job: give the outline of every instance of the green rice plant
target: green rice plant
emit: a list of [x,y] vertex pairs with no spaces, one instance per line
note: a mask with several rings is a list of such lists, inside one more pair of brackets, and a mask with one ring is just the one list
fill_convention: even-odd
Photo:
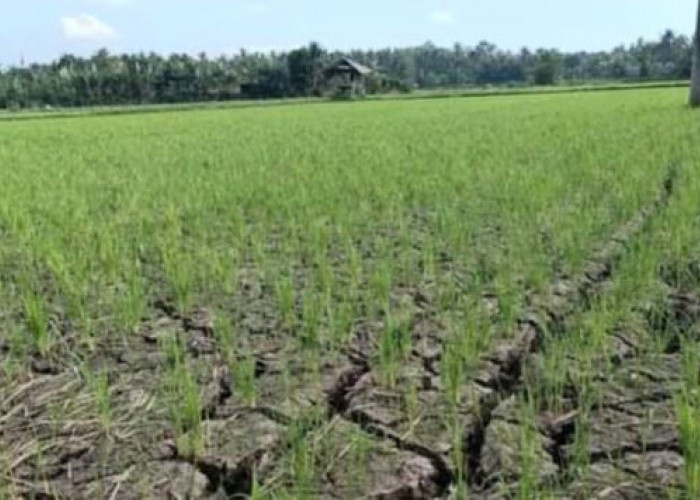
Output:
[[351,482],[358,485],[364,485],[367,481],[368,472],[371,466],[370,454],[375,443],[370,436],[357,428],[350,436],[348,446],[351,451],[356,467],[352,472],[353,476]]
[[423,273],[422,279],[426,281],[431,281],[435,276],[436,267],[435,248],[435,244],[433,239],[429,239],[424,245],[421,263],[421,266]]
[[331,295],[335,287],[335,274],[332,267],[332,264],[326,256],[322,254],[316,262],[316,267],[317,265],[315,280],[318,284],[319,290],[324,294]]
[[178,451],[182,456],[191,457],[199,456],[204,449],[204,436],[202,426],[202,407],[200,397],[200,390],[196,380],[188,367],[182,347],[177,339],[168,337],[163,346],[168,362],[164,380],[164,396],[167,400],[170,418],[174,428]]
[[521,432],[520,441],[520,455],[521,475],[518,485],[518,497],[523,500],[534,498],[538,496],[539,458],[536,452],[539,445],[539,437],[535,422],[536,410],[531,401],[526,400],[522,400],[519,406],[520,410],[520,426]]
[[377,312],[388,312],[390,305],[390,299],[389,295],[391,290],[392,282],[392,275],[388,260],[380,260],[379,264],[379,268],[375,270],[371,280],[371,300],[373,304],[372,309]]
[[464,450],[464,441],[463,434],[457,422],[453,421],[451,425],[453,430],[452,449],[451,455],[455,468],[456,475],[455,480],[455,494],[457,498],[469,498],[469,487],[465,472],[467,469],[467,465]]
[[253,469],[252,477],[251,481],[252,485],[250,497],[251,500],[265,500],[266,498],[264,489],[261,486],[257,478],[257,470]]
[[172,288],[178,309],[182,314],[186,315],[192,307],[193,301],[193,287],[192,264],[188,255],[182,251],[177,250],[170,248],[163,249],[161,256],[166,275]]
[[290,451],[289,458],[294,487],[293,492],[296,498],[310,499],[316,497],[319,465],[316,460],[317,448],[323,444],[319,441],[314,439],[313,432],[323,417],[312,412],[296,420],[290,425],[287,431]]
[[234,246],[218,253],[214,266],[213,279],[215,283],[220,285],[223,292],[228,295],[233,294],[236,290],[238,283],[238,276],[240,261],[240,256],[237,249]]
[[233,374],[236,390],[247,404],[252,407],[256,405],[258,394],[256,383],[256,359],[251,355],[246,355],[241,358],[240,356],[234,363],[233,368]]
[[694,498],[700,495],[700,382],[698,378],[698,368],[700,361],[700,356],[696,345],[689,343],[684,346],[683,352],[684,370],[684,383],[679,394],[676,399],[676,408],[683,452],[685,463],[685,483],[688,498]]
[[37,352],[43,357],[47,356],[50,352],[54,344],[55,340],[49,327],[49,318],[46,304],[44,298],[34,293],[28,293],[23,298],[23,305],[27,328],[31,336],[33,345]]
[[285,276],[279,279],[275,284],[275,289],[277,298],[277,302],[280,312],[283,327],[290,329],[294,327],[296,319],[296,306],[294,285],[291,277]]
[[60,253],[54,248],[47,249],[46,261],[47,267],[52,277],[56,282],[63,300],[65,303],[66,313],[72,318],[84,318],[88,313],[86,303],[88,299],[88,290],[85,265],[79,266],[72,266],[66,257]]
[[[327,315],[329,319],[331,330],[331,342],[334,347],[338,347],[343,345],[350,340],[352,333],[352,329],[355,316],[355,305],[348,299],[333,305],[328,305],[329,310]],[[333,302],[329,300],[329,303]]]
[[304,349],[315,350],[319,348],[321,344],[321,324],[323,313],[323,308],[320,297],[312,290],[308,289],[304,292],[303,298],[302,315],[302,322],[300,330],[300,339],[301,345]]
[[173,377],[178,377],[177,388],[178,403],[173,405],[170,410],[172,419],[179,437],[177,443],[179,453],[185,456],[196,456],[204,452],[204,439],[202,429],[202,411],[199,387],[188,370],[182,368],[179,375],[172,374]]
[[109,376],[107,372],[103,370],[95,373],[88,367],[84,367],[83,372],[92,393],[98,418],[103,431],[108,435],[112,427],[113,421],[112,392],[110,385]]
[[133,332],[141,322],[146,312],[147,306],[147,294],[143,277],[141,276],[140,271],[137,266],[127,278],[127,282],[121,298],[116,300],[118,310],[117,317],[121,328],[129,332]]
[[418,387],[411,380],[405,388],[405,394],[402,402],[406,409],[409,425],[409,432],[412,432],[412,423],[420,418],[420,413],[422,409],[420,403]]
[[18,322],[6,320],[0,324],[6,340],[9,355],[5,359],[0,365],[2,371],[6,373],[8,380],[14,378],[13,375],[19,375],[20,368],[24,365],[26,360],[35,350],[32,340],[27,334],[27,328]]
[[346,244],[346,251],[348,254],[346,262],[346,271],[348,278],[348,287],[350,291],[357,290],[360,288],[362,280],[363,271],[363,267],[359,251],[351,241]]
[[574,477],[579,478],[584,486],[584,496],[590,496],[589,490],[591,482],[590,459],[590,428],[589,413],[585,405],[578,416],[575,424],[574,437],[572,447],[573,452],[570,467],[570,474]]
[[[508,96],[495,98],[394,101],[238,109],[234,112],[207,111],[0,122],[0,165],[6,167],[0,187],[0,330],[2,387],[20,387],[29,355],[51,356],[65,345],[80,360],[105,347],[137,345],[140,339],[124,335],[154,318],[170,324],[182,338],[163,343],[166,369],[154,373],[182,449],[190,456],[201,451],[199,386],[183,346],[189,339],[180,327],[195,307],[215,311],[215,354],[232,369],[237,403],[266,406],[282,400],[292,415],[309,405],[323,405],[322,399],[309,397],[341,359],[358,344],[386,384],[405,393],[408,414],[418,414],[419,399],[411,386],[403,390],[401,375],[415,341],[408,316],[424,318],[443,342],[440,375],[448,410],[444,424],[453,435],[455,464],[465,461],[458,411],[464,396],[464,384],[494,342],[508,341],[528,300],[546,290],[559,276],[577,276],[611,235],[655,196],[670,164],[680,164],[679,181],[670,204],[627,247],[597,300],[582,301],[562,329],[544,336],[535,378],[524,380],[530,412],[559,410],[567,384],[584,393],[583,410],[603,398],[592,374],[611,374],[609,332],[633,320],[641,305],[669,294],[658,273],[670,261],[690,266],[700,248],[698,220],[700,189],[696,176],[699,146],[691,133],[697,118],[680,107],[683,89],[635,90],[614,93]],[[281,459],[290,465],[290,482],[316,488],[323,451],[304,442],[311,426],[305,427]],[[677,399],[679,424],[688,450],[693,446],[696,400],[689,382]],[[577,429],[573,472],[586,475],[589,415],[582,410]],[[264,391],[256,379],[257,353],[280,355],[279,370],[266,373]],[[533,435],[523,434],[524,459],[531,462],[521,495],[547,496],[532,480],[536,460],[526,453]],[[284,488],[273,473],[272,486],[262,476],[254,494],[271,498]],[[670,286],[697,289],[690,271],[679,271]],[[664,350],[663,334],[651,341],[640,335],[642,352]],[[368,481],[367,455],[356,458],[358,481]],[[689,485],[695,478],[693,451],[687,451]],[[157,300],[174,303],[176,312],[150,306]],[[467,494],[466,477],[457,477],[459,497]],[[105,394],[112,390],[97,383],[92,392]],[[497,307],[486,311],[484,292]]]
[[567,357],[569,352],[568,348],[570,345],[564,342],[551,342],[547,344],[545,355],[539,358],[540,363],[537,367],[537,371],[534,376],[527,380],[528,384],[527,389],[532,400],[536,402],[537,406],[548,409],[555,412],[561,410],[561,402],[564,391],[568,382],[568,370],[570,362]]
[[450,408],[455,412],[460,400],[460,390],[464,381],[465,369],[465,359],[459,343],[454,341],[446,344],[443,350],[442,363],[440,372],[445,393]]
[[224,361],[230,366],[235,366],[236,362],[237,348],[237,343],[238,339],[236,330],[228,313],[220,310],[214,314],[214,333],[219,352],[222,356]]
[[390,387],[394,387],[397,381],[398,376],[403,363],[410,353],[412,347],[411,338],[411,332],[409,326],[405,320],[398,319],[388,313],[385,318],[383,329],[379,341],[379,367],[382,374],[384,383]]

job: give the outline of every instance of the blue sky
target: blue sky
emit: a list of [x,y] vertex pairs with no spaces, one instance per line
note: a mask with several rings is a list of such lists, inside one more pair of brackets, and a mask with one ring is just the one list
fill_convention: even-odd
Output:
[[51,60],[63,53],[90,54],[102,46],[116,52],[156,51],[160,53],[185,52],[194,54],[204,51],[212,55],[234,52],[243,47],[254,50],[287,49],[315,39],[328,48],[341,49],[415,45],[429,40],[439,45],[450,45],[457,41],[471,46],[484,38],[504,48],[537,47],[554,47],[566,50],[586,50],[607,49],[619,44],[632,42],[639,37],[656,38],[666,27],[690,35],[694,28],[696,0],[283,0],[0,0],[0,65],[16,64],[24,57],[27,62]]

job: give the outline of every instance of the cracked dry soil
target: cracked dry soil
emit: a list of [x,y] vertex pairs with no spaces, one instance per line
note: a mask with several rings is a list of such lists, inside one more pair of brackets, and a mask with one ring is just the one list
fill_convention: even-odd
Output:
[[[260,389],[254,405],[240,395],[229,366],[222,362],[212,320],[204,308],[183,319],[164,301],[153,304],[152,313],[133,338],[100,344],[86,365],[107,374],[111,389],[110,425],[100,421],[95,393],[86,375],[66,361],[35,359],[21,379],[0,372],[0,447],[10,459],[10,468],[0,474],[17,498],[248,498],[258,484],[263,487],[295,486],[310,498],[430,499],[459,497],[457,478],[465,478],[471,498],[508,498],[515,495],[525,474],[539,486],[550,486],[566,498],[658,498],[683,489],[683,459],[673,400],[683,372],[679,348],[681,335],[697,335],[700,299],[689,292],[669,289],[663,315],[647,319],[644,330],[620,328],[607,334],[608,349],[587,390],[598,396],[587,404],[575,382],[588,366],[571,357],[565,378],[568,382],[557,409],[536,409],[532,425],[523,421],[528,381],[538,377],[545,335],[565,336],[568,317],[589,307],[592,299],[603,292],[628,244],[667,203],[674,185],[671,175],[656,199],[613,234],[580,275],[558,278],[544,295],[529,298],[512,336],[495,336],[495,343],[465,372],[466,381],[458,388],[456,411],[450,411],[444,396],[443,359],[446,331],[431,307],[431,297],[424,290],[403,290],[413,308],[410,324],[413,348],[391,384],[385,384],[377,366],[377,324],[356,323],[352,337],[336,356],[319,355],[312,374],[304,355],[275,334],[277,326],[274,309],[253,276],[248,276],[241,323],[249,334],[248,345],[255,354],[254,379]],[[188,435],[174,436],[170,410],[160,382],[169,361],[161,346],[170,340],[182,346],[199,391],[203,448],[195,454],[186,446]],[[292,485],[291,473],[310,461],[318,476],[307,484]],[[664,336],[666,353],[652,356],[643,346],[651,335]],[[536,471],[523,464],[523,428],[530,426],[528,445]],[[589,437],[584,447],[575,442],[575,433],[584,412]],[[573,466],[583,456],[591,466],[584,475]],[[486,309],[498,308],[496,298],[483,297]],[[312,456],[294,455],[301,441]]]

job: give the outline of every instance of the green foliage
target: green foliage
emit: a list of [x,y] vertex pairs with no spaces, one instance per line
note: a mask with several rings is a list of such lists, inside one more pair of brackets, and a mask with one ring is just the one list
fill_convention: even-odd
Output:
[[384,327],[380,337],[379,356],[379,368],[384,377],[384,383],[390,387],[395,385],[401,368],[411,350],[411,345],[410,330],[406,322],[395,318],[388,312],[384,321]]
[[109,376],[105,371],[94,373],[88,366],[83,371],[92,392],[97,416],[104,432],[109,433],[112,423],[113,414],[111,400],[112,396],[112,392],[110,387]]
[[542,50],[513,52],[500,50],[493,44],[483,41],[473,47],[466,47],[458,43],[449,48],[438,47],[430,43],[414,47],[363,51],[355,50],[345,54],[336,51],[328,53],[316,43],[284,53],[250,53],[246,51],[214,59],[202,54],[198,57],[175,53],[167,58],[151,53],[113,55],[102,49],[88,59],[68,54],[51,63],[0,71],[0,107],[12,110],[31,107],[78,106],[216,101],[240,98],[276,98],[318,95],[323,89],[322,67],[344,55],[349,56],[363,64],[380,69],[380,73],[369,77],[366,83],[368,93],[407,92],[414,88],[457,87],[467,85],[523,85],[532,80],[541,85],[550,85],[558,78],[574,82],[628,79],[686,79],[690,77],[692,44],[688,37],[668,31],[657,41],[639,41],[627,47],[622,46],[607,52],[562,54],[560,66],[541,59]]
[[167,339],[163,347],[169,361],[168,371],[164,378],[164,398],[167,402],[170,416],[175,434],[178,451],[182,456],[194,457],[202,453],[204,448],[204,439],[202,427],[202,411],[199,387],[187,364],[182,347],[177,339]]
[[684,367],[685,383],[676,401],[681,439],[681,444],[683,449],[685,462],[685,476],[688,498],[697,498],[700,494],[700,380],[698,376],[698,368],[700,361],[700,354],[696,345],[689,343],[684,347]]
[[320,88],[319,88],[324,61],[326,59],[325,52],[318,43],[312,42],[306,47],[293,50],[287,55],[287,62],[290,78],[290,89],[292,95],[307,96],[314,94],[318,95]]
[[[556,53],[550,52],[544,52],[539,55],[533,74],[533,81],[535,85],[552,85],[556,83],[559,70],[559,57]],[[616,77],[620,77],[620,75],[615,75]]]
[[48,315],[45,300],[41,297],[33,293],[28,293],[24,298],[24,312],[28,329],[33,341],[33,345],[41,356],[46,356],[49,352],[52,346],[52,336],[49,328]]

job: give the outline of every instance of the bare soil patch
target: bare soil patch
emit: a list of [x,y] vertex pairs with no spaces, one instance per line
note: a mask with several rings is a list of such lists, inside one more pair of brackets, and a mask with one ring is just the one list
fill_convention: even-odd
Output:
[[[566,336],[569,317],[588,308],[605,289],[631,241],[667,203],[673,187],[671,176],[655,200],[619,229],[577,276],[560,276],[543,295],[528,297],[526,310],[511,333],[496,332],[494,345],[468,367],[450,403],[446,383],[447,327],[434,309],[430,287],[404,287],[394,292],[406,317],[412,347],[389,379],[377,362],[382,321],[366,319],[354,322],[351,339],[333,356],[319,346],[309,349],[289,339],[271,299],[254,275],[242,275],[238,321],[254,365],[238,373],[240,360],[225,364],[211,312],[203,307],[182,318],[168,301],[156,301],[135,335],[98,345],[80,364],[35,357],[23,375],[0,374],[0,448],[9,459],[10,469],[1,472],[16,497],[76,498],[246,498],[256,487],[295,488],[312,497],[399,500],[455,497],[458,478],[464,478],[473,498],[503,498],[516,494],[525,478],[570,498],[656,498],[668,491],[682,492],[683,463],[673,397],[681,380],[680,338],[697,336],[700,298],[685,290],[669,290],[660,314],[646,314],[643,328],[622,327],[609,333],[607,355],[585,389],[575,383],[589,366],[572,357],[565,379],[569,381],[556,408],[535,408],[527,421],[528,381],[539,377],[541,350],[548,335]],[[201,425],[178,435],[172,424],[172,403],[162,385],[173,363],[163,345],[179,346],[197,389]],[[90,373],[101,373],[109,379],[109,411],[105,410],[99,389]],[[666,352],[653,355],[644,348],[652,338],[662,338]],[[484,296],[482,306],[495,315],[499,305],[496,296]],[[253,400],[245,393],[242,372],[257,389]],[[575,436],[584,425],[589,439],[583,443]],[[308,484],[293,483],[310,470]],[[590,465],[585,474],[576,466],[583,461]]]

